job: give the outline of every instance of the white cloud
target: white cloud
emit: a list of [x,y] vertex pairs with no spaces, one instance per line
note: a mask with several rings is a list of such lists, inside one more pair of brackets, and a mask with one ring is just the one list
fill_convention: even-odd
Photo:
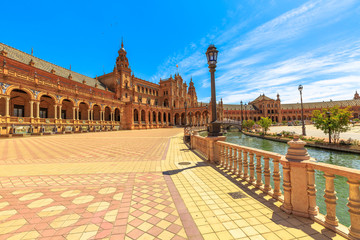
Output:
[[326,44],[312,46],[311,37],[306,37],[309,42],[306,50],[298,51],[296,40],[300,39],[310,31],[315,31],[339,21],[355,9],[356,0],[311,0],[302,5],[283,14],[245,33],[241,32],[250,20],[240,22],[233,26],[223,30],[208,34],[197,42],[193,42],[182,52],[169,57],[163,64],[159,66],[157,74],[151,80],[167,77],[176,71],[175,65],[179,63],[179,71],[187,81],[193,75],[194,83],[198,82],[197,87],[198,96],[203,95],[202,99],[207,99],[211,92],[205,88],[210,88],[209,74],[204,53],[209,42],[215,42],[220,50],[218,68],[216,74],[216,79],[218,98],[223,98],[224,103],[237,103],[242,100],[247,102],[256,98],[262,92],[274,98],[279,92],[283,102],[296,102],[298,98],[297,85],[303,84],[308,95],[304,95],[304,101],[318,101],[322,99],[349,99],[355,88],[359,88],[360,64],[360,42],[356,41],[356,36],[341,36]]

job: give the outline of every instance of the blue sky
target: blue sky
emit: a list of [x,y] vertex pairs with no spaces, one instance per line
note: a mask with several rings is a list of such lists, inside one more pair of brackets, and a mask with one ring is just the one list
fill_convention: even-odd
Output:
[[306,102],[314,101],[351,99],[356,89],[360,92],[360,0],[354,0],[271,0],[257,0],[239,1],[235,0],[211,1],[207,0],[155,1],[7,1],[2,4],[2,29],[0,33],[0,41],[23,51],[30,53],[33,47],[35,56],[67,68],[71,65],[73,70],[91,77],[112,71],[120,44],[123,35],[131,67],[137,77],[156,82],[175,73],[177,63],[180,73],[188,83],[191,75],[196,87],[199,100],[208,102],[210,94],[209,74],[206,61],[205,52],[211,42],[220,50],[216,75],[217,97],[231,104],[250,101],[263,93],[274,99],[278,92],[283,103],[299,102],[298,84],[304,85],[303,95]]

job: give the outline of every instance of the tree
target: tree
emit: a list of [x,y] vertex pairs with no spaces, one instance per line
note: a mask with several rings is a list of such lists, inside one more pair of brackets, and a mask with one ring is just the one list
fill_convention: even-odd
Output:
[[313,113],[312,121],[314,122],[314,126],[318,129],[322,130],[325,134],[329,134],[329,143],[331,143],[331,140],[334,139],[334,142],[337,143],[340,137],[340,133],[348,131],[350,128],[350,118],[352,117],[352,113],[348,107],[344,109],[340,109],[338,105],[329,109],[315,110]]
[[267,130],[269,129],[272,123],[272,120],[270,118],[266,117],[267,118],[262,117],[261,118],[257,123],[258,124],[262,127],[264,135],[266,135]]
[[251,119],[247,120],[244,120],[242,124],[242,127],[249,131],[255,124],[256,123],[252,120]]

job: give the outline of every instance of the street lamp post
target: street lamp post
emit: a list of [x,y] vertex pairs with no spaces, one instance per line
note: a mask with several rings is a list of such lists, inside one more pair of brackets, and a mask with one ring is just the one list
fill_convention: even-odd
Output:
[[185,127],[187,127],[187,104],[186,100],[184,104],[185,110]]
[[304,121],[303,106],[302,94],[303,86],[301,85],[299,85],[298,89],[300,93],[301,103],[301,110],[302,126],[302,135],[305,136],[306,136],[305,124]]
[[215,46],[212,43],[208,48],[206,52],[207,59],[209,67],[209,71],[211,74],[211,92],[212,112],[212,117],[210,127],[209,136],[221,136],[220,129],[220,123],[217,122],[216,105],[216,101],[215,80],[215,75],[218,51]]
[[244,102],[240,101],[241,109],[241,115],[240,113],[241,117],[241,128],[242,130],[243,116],[243,103]]
[[328,118],[328,124],[329,128],[328,126],[329,134],[329,143],[331,143],[331,133],[330,122],[331,114],[332,113],[328,112],[326,114]]

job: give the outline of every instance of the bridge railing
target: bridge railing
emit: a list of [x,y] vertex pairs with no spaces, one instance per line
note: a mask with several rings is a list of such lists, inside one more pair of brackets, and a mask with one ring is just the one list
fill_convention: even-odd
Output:
[[[325,163],[317,162],[308,155],[307,150],[303,147],[306,143],[296,138],[288,143],[290,146],[286,156],[271,152],[225,142],[220,140],[214,142],[211,137],[204,137],[191,135],[191,147],[201,153],[210,161],[215,160],[218,164],[219,168],[246,181],[250,184],[282,202],[281,209],[287,213],[310,218],[315,220],[323,225],[347,238],[356,239],[360,239],[360,170],[337,166]],[[339,223],[336,212],[337,200],[334,181],[336,175],[347,179],[347,183],[349,187],[348,196],[348,201],[346,205],[349,209],[350,226],[349,228]],[[317,181],[323,181],[323,179],[315,179],[315,170],[322,172],[325,180],[324,200],[326,207],[326,215],[319,214],[316,198],[317,187],[316,186]]]

